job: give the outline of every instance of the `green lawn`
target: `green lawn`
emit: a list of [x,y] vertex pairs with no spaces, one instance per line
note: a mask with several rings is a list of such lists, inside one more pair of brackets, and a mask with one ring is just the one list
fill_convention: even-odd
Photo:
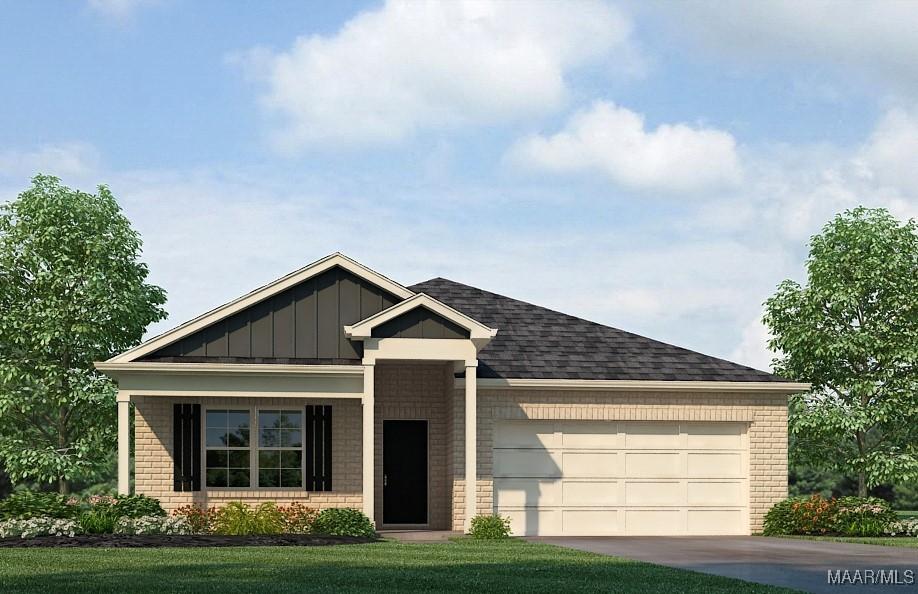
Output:
[[913,517],[918,518],[918,510],[914,510],[906,511],[900,510],[895,513],[901,518],[911,518]]
[[832,542],[839,542],[863,544],[869,544],[885,546],[911,548],[918,548],[918,538],[914,537],[849,537],[827,536],[782,536],[778,538],[802,539]]
[[491,543],[466,540],[439,544],[402,544],[393,542],[325,547],[267,547],[176,549],[0,549],[0,592],[90,591],[95,592],[288,592],[427,591],[528,592],[659,592],[714,593],[791,592],[778,588],[522,541]]

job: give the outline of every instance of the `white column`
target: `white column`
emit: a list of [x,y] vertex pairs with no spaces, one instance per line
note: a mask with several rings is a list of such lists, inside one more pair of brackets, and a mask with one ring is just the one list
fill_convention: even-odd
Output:
[[118,440],[117,489],[119,494],[130,494],[130,395],[120,390],[117,395],[117,408]]
[[476,507],[477,495],[477,378],[476,370],[478,361],[466,361],[465,370],[465,516],[464,523],[466,531],[470,530],[471,520],[477,513]]
[[362,492],[364,514],[374,523],[374,469],[375,455],[374,450],[375,406],[374,383],[374,364],[364,364],[364,385],[362,403],[363,410],[362,429],[362,463],[363,477],[362,482],[363,494]]

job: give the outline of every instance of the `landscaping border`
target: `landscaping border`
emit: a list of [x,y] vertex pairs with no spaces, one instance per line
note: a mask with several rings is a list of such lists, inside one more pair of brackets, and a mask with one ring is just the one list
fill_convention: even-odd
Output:
[[111,534],[89,534],[73,536],[42,536],[30,538],[9,537],[0,539],[0,548],[115,548],[210,547],[275,546],[324,546],[371,543],[378,539],[366,537],[291,534],[238,536],[232,535],[133,535]]

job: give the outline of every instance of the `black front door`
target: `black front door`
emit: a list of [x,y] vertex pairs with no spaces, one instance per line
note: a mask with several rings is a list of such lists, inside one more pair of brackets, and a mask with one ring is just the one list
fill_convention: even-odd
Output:
[[427,512],[428,480],[428,450],[427,421],[409,420],[383,420],[383,524],[424,524],[428,523]]

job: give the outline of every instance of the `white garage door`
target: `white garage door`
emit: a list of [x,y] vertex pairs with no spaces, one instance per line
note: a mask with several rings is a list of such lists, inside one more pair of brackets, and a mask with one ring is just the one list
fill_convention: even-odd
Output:
[[514,535],[659,535],[748,534],[748,465],[746,425],[742,423],[622,422],[598,421],[531,421],[501,421],[495,425],[493,470],[495,512],[510,517]]

